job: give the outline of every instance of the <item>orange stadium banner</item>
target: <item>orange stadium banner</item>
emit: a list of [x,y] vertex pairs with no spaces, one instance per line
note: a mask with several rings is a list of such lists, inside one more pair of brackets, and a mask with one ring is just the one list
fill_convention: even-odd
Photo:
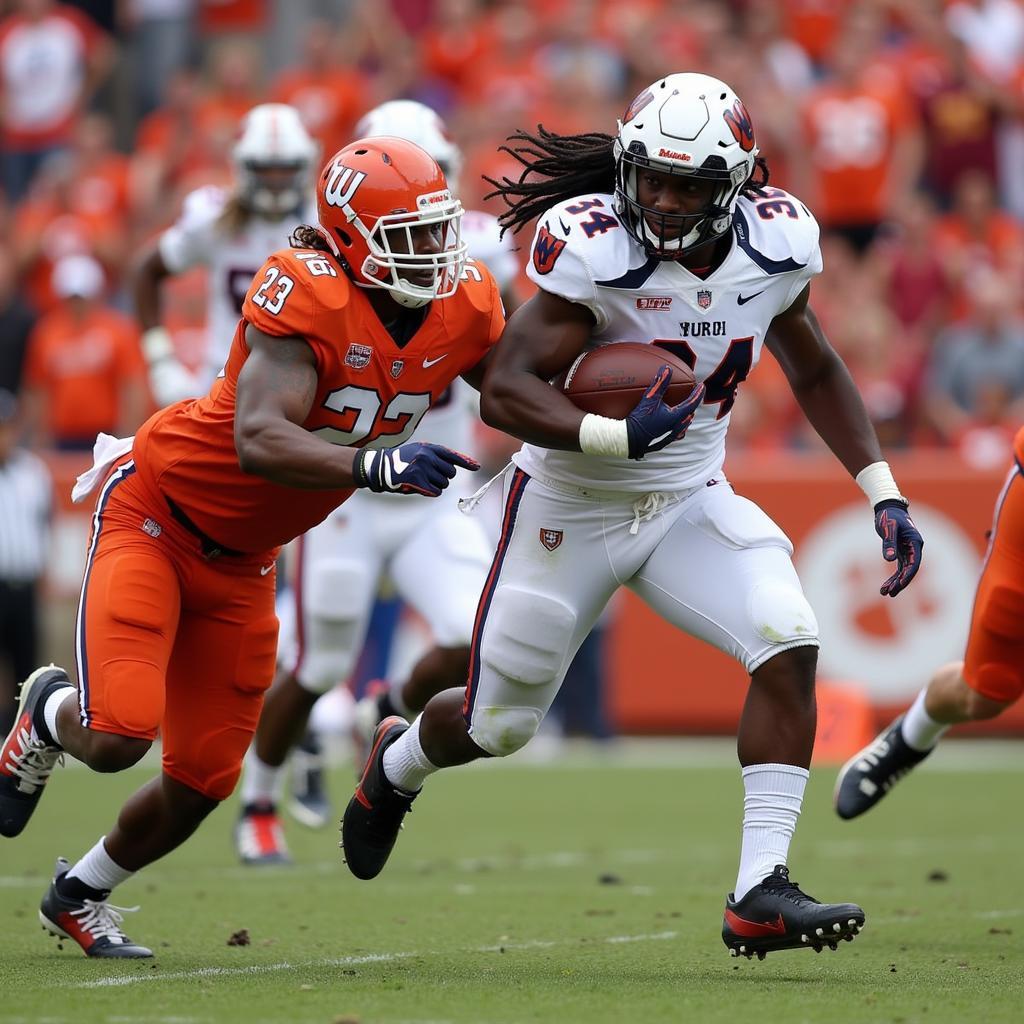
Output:
[[[822,644],[819,660],[821,742],[853,717],[863,734],[861,694],[866,697],[873,714],[872,727],[907,705],[938,664],[961,657],[995,499],[1005,478],[1005,469],[973,470],[951,453],[918,453],[889,459],[926,540],[923,565],[915,582],[896,599],[882,598],[877,589],[889,573],[864,497],[835,460],[827,455],[753,454],[731,457],[726,470],[735,489],[759,504],[783,528],[795,545],[795,564],[819,622]],[[617,730],[628,733],[733,733],[749,683],[743,670],[729,658],[669,627],[630,593],[624,591],[611,627],[609,710]],[[52,596],[69,598],[78,593],[91,509],[70,505],[70,484],[89,463],[85,456],[55,456],[49,461],[55,480],[57,510],[48,585]],[[1024,731],[1024,706],[1017,706],[994,722],[970,725],[970,732]]]
[[[889,459],[900,486],[911,499],[914,517],[926,541],[921,571],[912,585],[895,599],[881,597],[877,589],[891,571],[883,556],[864,497],[835,459],[825,455],[747,455],[730,458],[725,469],[736,491],[758,503],[785,531],[795,545],[794,561],[820,626],[819,681],[866,694],[877,724],[908,704],[940,663],[961,658],[995,500],[1008,469],[974,470],[948,453],[917,453]],[[743,669],[730,658],[668,626],[630,593],[625,594],[613,627],[609,710],[618,728],[625,732],[664,733],[729,733],[735,730],[749,681]],[[1024,730],[1024,707],[1017,706],[994,722],[970,727],[972,732]]]

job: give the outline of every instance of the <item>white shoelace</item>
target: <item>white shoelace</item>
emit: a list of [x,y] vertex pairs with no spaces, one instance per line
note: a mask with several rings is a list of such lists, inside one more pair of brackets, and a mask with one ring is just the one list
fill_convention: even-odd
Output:
[[641,523],[649,520],[659,513],[672,502],[674,496],[661,492],[652,492],[644,495],[633,503],[634,518],[629,530],[630,535],[637,536]]
[[123,944],[131,942],[120,927],[124,914],[139,911],[139,907],[116,907],[105,901],[96,901],[84,899],[82,908],[70,911],[70,914],[79,918],[82,928],[96,939],[105,938],[118,943]]
[[10,759],[6,767],[11,774],[19,779],[18,789],[29,796],[46,783],[56,765],[63,762],[63,749],[49,746],[39,739],[32,740],[28,729],[21,729],[16,736],[22,748],[19,753],[10,752]]

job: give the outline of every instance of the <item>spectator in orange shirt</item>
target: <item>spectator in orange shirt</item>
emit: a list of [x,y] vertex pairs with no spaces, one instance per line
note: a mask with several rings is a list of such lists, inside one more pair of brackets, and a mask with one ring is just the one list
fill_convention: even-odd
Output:
[[955,191],[953,211],[941,220],[935,231],[933,244],[945,270],[950,304],[950,319],[955,322],[964,318],[970,310],[975,291],[994,270],[1005,278],[1014,294],[1018,293],[1024,272],[1024,232],[1013,216],[998,208],[993,183],[982,172],[971,172],[961,178]]
[[804,108],[807,159],[793,162],[794,179],[802,170],[807,179],[799,184],[797,191],[815,211],[823,228],[843,234],[860,253],[870,244],[883,220],[909,194],[920,175],[922,156],[921,136],[918,122],[896,75],[887,73],[873,58],[880,38],[878,23],[861,15],[849,22],[833,52],[831,79],[809,95]]
[[238,126],[244,116],[259,100],[259,55],[257,50],[247,42],[238,39],[220,42],[212,52],[210,60],[210,86],[206,95],[197,105],[195,126],[204,144],[228,151],[237,134]]
[[472,68],[484,60],[489,43],[487,25],[482,15],[480,0],[438,0],[431,21],[419,36],[423,71],[431,77],[445,83],[456,93],[461,92],[467,77]]
[[67,451],[90,451],[99,431],[127,437],[140,425],[147,411],[143,366],[137,329],[131,320],[99,301],[105,283],[100,263],[87,255],[62,258],[53,269],[53,288],[60,304],[39,321],[29,340],[25,374],[25,387],[28,425],[36,443]]
[[75,116],[110,69],[113,57],[111,43],[89,18],[73,7],[47,0],[16,0],[13,12],[0,21],[0,162],[6,194],[11,203],[19,201],[46,157],[68,144]]
[[367,90],[362,76],[357,70],[343,65],[339,37],[327,21],[310,22],[300,60],[279,77],[271,91],[271,99],[296,107],[307,130],[319,142],[323,155],[335,152],[351,139],[353,126],[367,104]]

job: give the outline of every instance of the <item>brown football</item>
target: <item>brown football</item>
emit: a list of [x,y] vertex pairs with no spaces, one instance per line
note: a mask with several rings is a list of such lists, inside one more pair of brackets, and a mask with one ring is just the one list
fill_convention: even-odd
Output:
[[650,344],[630,342],[616,342],[598,347],[583,354],[554,382],[577,407],[585,411],[615,418],[623,418],[635,407],[649,387],[661,366],[668,364],[672,370],[672,378],[664,401],[673,406],[684,400],[695,386],[695,378],[691,369],[679,358],[661,347]]

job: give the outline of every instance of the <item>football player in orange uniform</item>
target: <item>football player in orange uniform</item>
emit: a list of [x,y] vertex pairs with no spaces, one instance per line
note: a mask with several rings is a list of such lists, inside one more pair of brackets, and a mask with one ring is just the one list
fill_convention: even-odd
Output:
[[74,866],[61,859],[39,914],[46,930],[75,940],[92,957],[146,957],[151,951],[127,939],[107,898],[112,888],[182,843],[234,786],[275,669],[274,565],[279,546],[315,525],[357,488],[438,496],[459,467],[477,469],[475,461],[438,445],[406,441],[427,409],[460,374],[474,384],[505,322],[497,287],[486,267],[468,267],[460,230],[461,209],[433,158],[403,139],[361,140],[339,151],[323,170],[318,185],[318,226],[297,228],[294,247],[271,255],[250,285],[224,374],[205,397],[169,406],[146,422],[132,443],[100,435],[94,468],[79,480],[80,495],[102,481],[93,521],[77,629],[78,687],[54,665],[35,671],[22,687],[18,719],[0,752],[0,835],[17,836],[25,826],[57,761],[65,751],[99,772],[119,771],[136,763],[162,733],[162,773],[129,799],[112,829]]
[[995,718],[1024,695],[1024,427],[1014,439],[1014,461],[996,503],[988,550],[976,592],[964,660],[940,667],[906,713],[895,720],[876,739],[847,762],[838,773],[834,798],[839,817],[852,820],[874,807],[896,783],[931,752],[952,724]]

